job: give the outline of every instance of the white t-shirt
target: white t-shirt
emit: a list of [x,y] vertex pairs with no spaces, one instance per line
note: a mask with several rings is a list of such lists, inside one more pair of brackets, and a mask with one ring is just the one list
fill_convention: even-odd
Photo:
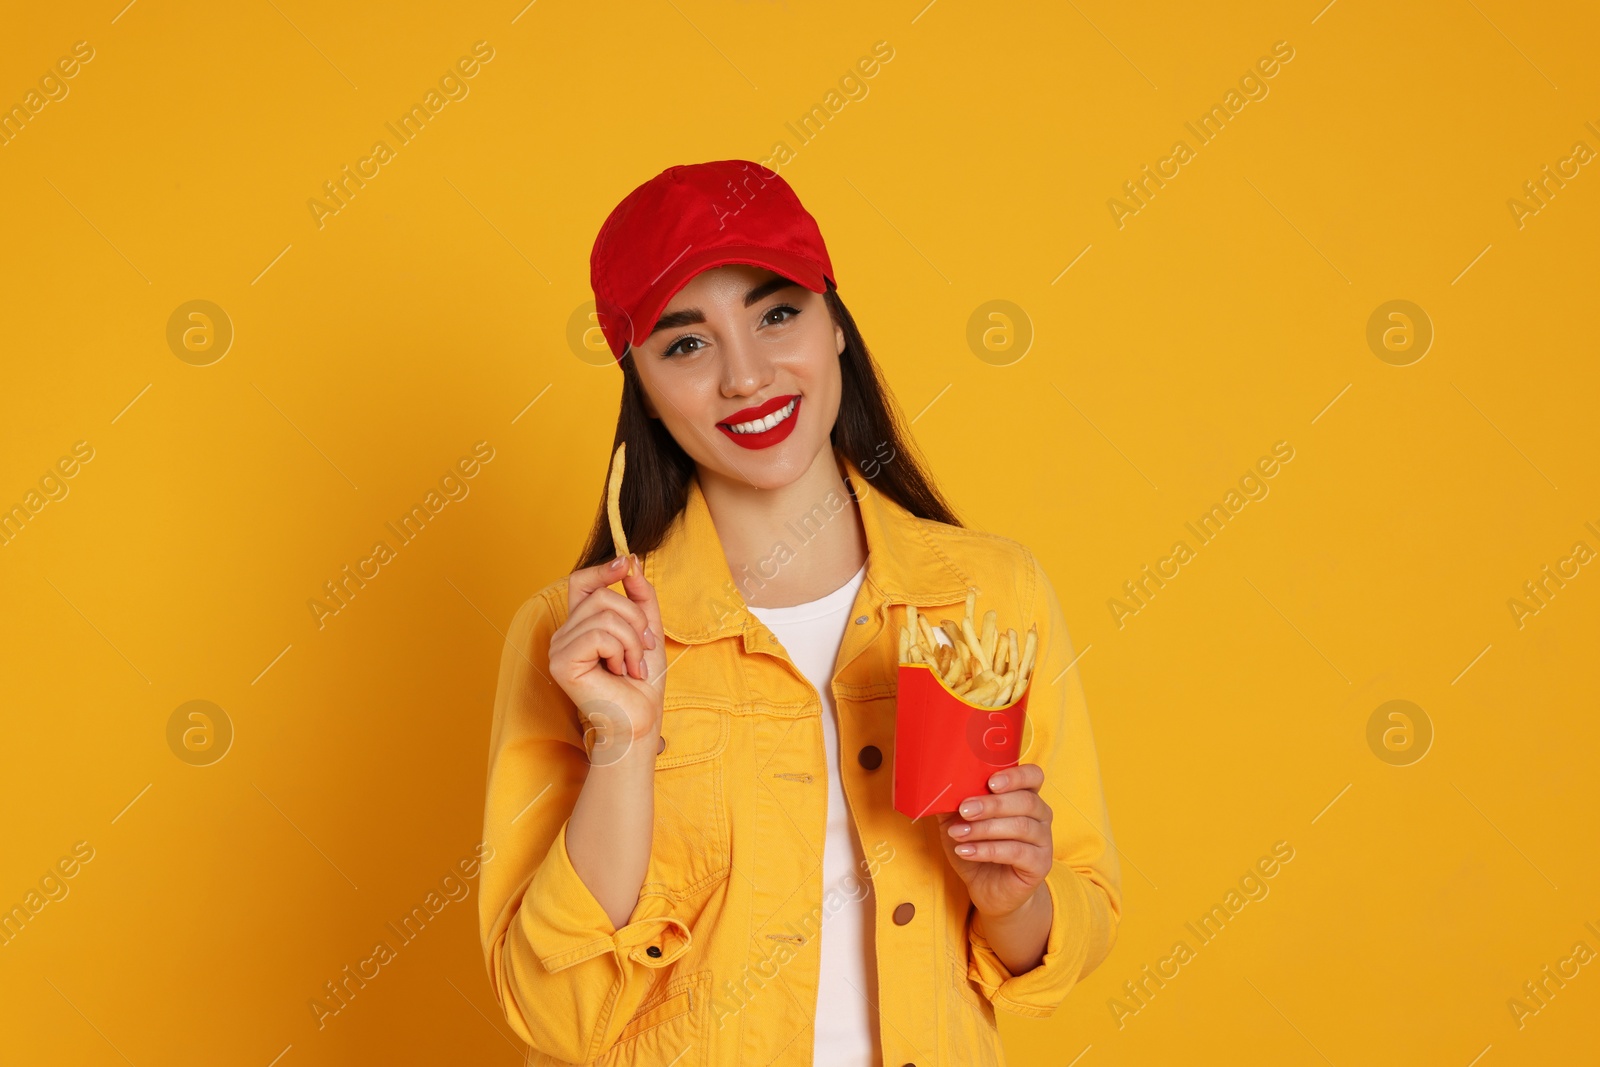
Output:
[[849,614],[866,573],[866,564],[843,587],[809,603],[780,607],[750,607],[750,611],[771,630],[796,666],[816,688],[823,704],[822,725],[829,776],[826,826],[823,856],[823,915],[820,934],[820,979],[815,1018],[813,1063],[819,1067],[875,1067],[879,1064],[874,916],[871,883],[863,868],[863,850],[852,823],[841,783],[839,731],[831,683],[840,646],[850,622]]

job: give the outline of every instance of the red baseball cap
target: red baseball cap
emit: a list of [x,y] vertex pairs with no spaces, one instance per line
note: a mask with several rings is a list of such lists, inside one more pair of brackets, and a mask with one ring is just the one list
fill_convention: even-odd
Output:
[[827,281],[835,281],[828,252],[817,224],[779,173],[745,159],[672,166],[633,190],[610,214],[599,231],[591,255],[591,280],[599,325],[618,362],[631,346],[644,343],[671,297],[701,270],[737,262],[765,267],[817,292],[825,292]]

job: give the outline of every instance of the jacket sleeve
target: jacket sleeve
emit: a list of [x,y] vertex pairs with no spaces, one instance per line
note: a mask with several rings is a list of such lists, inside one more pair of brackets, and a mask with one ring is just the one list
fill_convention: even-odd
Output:
[[975,912],[969,912],[970,978],[979,985],[995,1007],[1019,1015],[1042,1018],[1052,1015],[1076,983],[1104,960],[1115,941],[1121,914],[1121,874],[1104,798],[1088,711],[1078,669],[1066,670],[1076,656],[1055,590],[1034,556],[1028,552],[1036,593],[1033,617],[1039,632],[1026,715],[1032,732],[1019,762],[1039,764],[1046,780],[1039,793],[1052,810],[1053,865],[1046,879],[1053,920],[1042,961],[1030,971],[1013,976],[983,934]]
[[620,931],[574,869],[566,849],[566,825],[587,774],[588,762],[577,708],[548,677],[548,643],[559,623],[548,590],[526,602],[514,618],[501,655],[490,743],[484,837],[493,850],[481,870],[479,909],[480,939],[492,987],[510,1026],[537,1051],[570,1063],[590,1063],[612,1047],[650,989],[654,970],[673,964],[690,945],[690,930],[657,895],[645,895]]

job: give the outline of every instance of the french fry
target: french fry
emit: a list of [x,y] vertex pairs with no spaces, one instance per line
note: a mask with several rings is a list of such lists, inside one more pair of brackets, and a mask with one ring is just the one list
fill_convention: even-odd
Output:
[[991,704],[993,698],[998,692],[998,683],[994,681],[984,681],[972,687],[966,695],[966,699],[973,703],[986,705]]
[[953,646],[946,650],[948,654],[947,658],[948,664],[946,671],[942,674],[942,680],[947,687],[953,688],[961,677],[962,666],[960,658]]
[[998,640],[997,619],[997,612],[992,609],[985,613],[980,637],[982,642],[986,661],[993,665]]
[[982,643],[973,627],[971,617],[962,619],[961,624],[963,635],[975,661],[984,669],[988,669],[991,665],[991,661],[984,651]]
[[973,677],[965,695],[967,700],[974,703],[986,703],[988,698],[998,691],[998,680],[991,671],[981,670]]
[[620,512],[620,499],[624,475],[626,442],[621,442],[614,453],[608,481],[607,510],[611,533],[618,557],[630,555]]
[[1036,625],[1031,625],[1027,635],[1019,672],[1020,676],[1025,679],[1031,675],[1037,643]]
[[940,622],[939,627],[946,635],[950,640],[951,646],[959,646],[962,642],[962,635],[959,626],[951,620],[945,619]]

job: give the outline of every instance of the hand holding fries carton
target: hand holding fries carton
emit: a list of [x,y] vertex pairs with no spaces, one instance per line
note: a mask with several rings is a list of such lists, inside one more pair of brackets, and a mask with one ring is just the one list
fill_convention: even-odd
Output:
[[895,809],[915,820],[925,814],[954,812],[966,797],[988,793],[987,779],[994,771],[1017,765],[1021,754],[1031,674],[1037,649],[1036,627],[1031,626],[1021,644],[1014,628],[1001,637],[995,610],[984,613],[981,634],[974,624],[975,592],[969,590],[963,621],[942,620],[937,630],[910,604],[900,632],[893,787]]

